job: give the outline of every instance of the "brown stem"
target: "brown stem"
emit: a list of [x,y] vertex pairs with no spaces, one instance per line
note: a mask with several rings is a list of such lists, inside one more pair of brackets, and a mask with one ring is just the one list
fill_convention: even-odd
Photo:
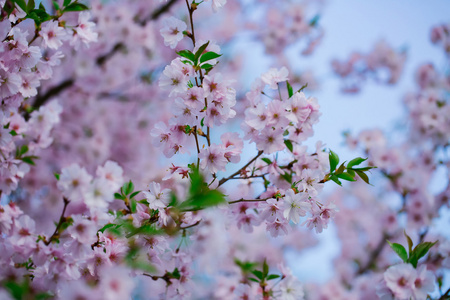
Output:
[[271,198],[254,199],[245,199],[241,198],[241,199],[228,202],[228,204],[233,204],[243,202],[262,202],[267,200]]
[[361,266],[357,272],[358,276],[359,275],[363,274],[370,270],[378,258],[382,251],[386,243],[386,239],[389,239],[390,236],[388,234],[384,233],[382,238],[376,247],[370,254],[369,260],[366,265],[365,264],[362,268]]
[[241,173],[241,171],[245,170],[250,164],[254,162],[257,158],[263,154],[263,151],[259,151],[257,155],[252,159],[244,166],[234,173],[228,177],[227,178],[223,178],[219,181],[219,185],[217,186],[220,186],[237,175]]
[[450,287],[448,290],[437,300],[446,300],[450,299]]
[[151,15],[140,22],[140,25],[145,26],[148,21],[157,19],[163,14],[169,10],[178,0],[170,0],[165,4],[151,13]]
[[64,205],[62,213],[60,217],[59,222],[56,227],[54,232],[47,241],[43,242],[46,244],[44,245],[49,245],[55,237],[59,235],[59,230],[65,220],[65,219],[64,215],[67,207],[70,202],[67,198],[63,197],[64,203]]
[[182,227],[180,225],[180,230],[183,230],[191,228],[196,226],[200,224],[201,220],[199,220],[193,224],[189,225],[190,226]]

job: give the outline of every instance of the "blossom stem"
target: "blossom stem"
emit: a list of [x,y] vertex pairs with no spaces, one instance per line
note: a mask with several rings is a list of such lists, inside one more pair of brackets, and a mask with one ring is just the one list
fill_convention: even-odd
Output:
[[234,173],[228,177],[227,178],[223,178],[219,181],[219,185],[217,186],[220,186],[237,175],[241,173],[241,171],[245,169],[251,164],[260,156],[264,153],[263,152],[261,149],[256,156],[252,159],[244,166]]
[[262,202],[267,200],[271,198],[254,199],[245,199],[241,198],[241,199],[228,202],[228,204],[233,204],[243,202]]
[[54,232],[47,241],[43,242],[46,244],[44,245],[49,245],[59,234],[59,230],[65,220],[65,219],[64,215],[67,207],[70,202],[67,198],[63,197],[64,203],[64,205],[62,213],[60,217],[59,222],[56,227]]

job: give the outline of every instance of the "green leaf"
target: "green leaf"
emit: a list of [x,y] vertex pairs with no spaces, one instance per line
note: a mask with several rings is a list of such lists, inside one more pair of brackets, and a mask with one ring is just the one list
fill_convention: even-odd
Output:
[[179,209],[183,211],[196,211],[226,203],[224,195],[220,191],[216,190],[208,190],[210,191],[200,193],[195,196],[190,198],[179,205]]
[[267,277],[269,271],[269,267],[267,263],[266,258],[263,263],[263,278]]
[[286,80],[287,88],[289,97],[290,99],[293,95],[293,89],[289,82],[287,81]]
[[313,20],[312,18],[309,24],[311,27],[315,27],[317,24],[320,18],[320,17],[321,16],[317,15],[313,17]]
[[272,161],[268,158],[262,158],[260,159],[270,165],[271,163],[272,165]]
[[64,7],[69,5],[71,2],[71,0],[64,0],[63,5]]
[[58,173],[54,173],[54,175],[57,181],[58,180],[60,179],[60,174]]
[[188,125],[185,125],[184,130],[185,133],[188,134],[189,134],[189,133],[191,129],[192,128]]
[[44,9],[38,8],[40,9],[35,9],[28,12],[27,18],[33,19],[38,27],[41,23],[42,23],[51,19],[51,17]]
[[16,131],[15,130],[11,130],[9,133],[13,136],[17,136],[18,135]]
[[131,213],[136,213],[137,204],[136,200],[131,198],[130,201],[130,207]]
[[252,277],[248,278],[249,280],[255,282],[259,283],[261,281],[257,280],[259,279],[251,278]]
[[334,181],[335,183],[341,186],[342,186],[342,183],[341,183],[336,175],[332,174],[330,177],[330,180]]
[[407,240],[409,251],[410,256],[412,252],[413,243],[412,240],[407,234],[405,230],[404,229],[404,234]]
[[99,230],[97,231],[104,233],[105,230],[114,226],[116,226],[116,224],[109,223],[105,225]]
[[351,181],[355,181],[357,180],[353,178],[355,177],[353,176],[348,173],[339,173],[341,174],[336,174],[337,177],[344,180]]
[[142,191],[137,191],[133,192],[130,196],[130,199],[134,198],[134,197],[138,194]]
[[414,249],[410,255],[409,262],[416,268],[419,259],[426,255],[430,248],[435,245],[438,241],[433,242],[435,243],[429,242],[424,242],[417,245]]
[[337,154],[331,150],[330,149],[329,157],[330,169],[330,173],[334,171],[339,163],[339,158]]
[[203,128],[204,124],[204,118],[205,120],[204,116],[201,120],[200,124]]
[[346,168],[344,164],[345,164],[345,162],[340,165],[340,166],[335,172],[336,175],[343,173]]
[[368,177],[364,172],[359,170],[353,169],[363,181],[364,181],[368,184],[371,184],[369,183],[369,179]]
[[27,152],[28,152],[29,149],[27,145],[23,145],[19,150],[18,152],[18,156],[21,156]]
[[282,276],[275,274],[271,274],[269,275],[268,275],[266,279],[269,280],[280,278]]
[[293,146],[291,141],[289,140],[284,140],[284,142],[286,146],[290,151],[291,152],[293,152]]
[[187,50],[182,50],[178,52],[176,52],[176,53],[181,56],[188,59],[193,62],[195,61],[195,56],[191,51]]
[[367,160],[367,159],[368,158],[364,159],[360,157],[358,157],[352,160],[348,163],[347,168],[353,168],[351,167],[356,166]]
[[201,69],[207,69],[205,70],[212,69],[214,66],[213,65],[205,63],[205,65],[204,63],[201,67]]
[[209,51],[209,52],[204,53],[200,58],[200,64],[204,63],[205,62],[210,60],[215,59],[221,56],[221,55],[214,52]]
[[24,0],[12,0],[12,2],[16,3],[23,11],[27,12],[27,6]]
[[256,276],[258,279],[262,280],[264,277],[262,272],[258,270],[254,270],[253,272],[252,270],[252,274]]
[[399,257],[405,262],[409,261],[408,260],[408,256],[406,251],[404,247],[401,245],[397,243],[391,243],[391,242],[387,240],[387,241],[390,246]]
[[196,64],[198,60],[201,55],[205,50],[209,44],[209,40],[208,42],[199,47],[199,48],[195,54],[195,62]]
[[287,173],[281,174],[280,175],[281,177],[289,183],[292,184],[292,174],[285,172]]
[[35,165],[34,159],[38,159],[40,157],[34,156],[28,156],[20,158],[22,161],[26,163],[31,165]]
[[355,172],[354,170],[350,169],[347,168],[347,173],[349,174],[354,178],[356,173]]
[[78,3],[76,2],[71,4],[66,7],[65,6],[64,12],[71,11],[82,11],[90,9],[86,5],[79,3]]
[[134,190],[134,185],[131,180],[130,181],[125,183],[122,187],[122,191],[124,195],[128,195],[132,193]]
[[118,193],[114,193],[114,195],[115,199],[124,200],[125,200],[126,197],[125,196]]
[[33,0],[28,0],[27,7],[26,13],[27,12],[28,12],[34,9],[35,9],[35,1]]
[[53,0],[52,3],[53,1],[53,5],[56,11],[59,11],[60,9],[60,7],[57,1]]

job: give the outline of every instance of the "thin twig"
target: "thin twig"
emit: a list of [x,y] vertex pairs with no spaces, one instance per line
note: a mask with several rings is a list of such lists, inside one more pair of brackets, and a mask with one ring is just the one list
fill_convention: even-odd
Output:
[[370,270],[378,258],[382,251],[386,243],[386,239],[389,239],[389,235],[385,233],[384,233],[382,238],[376,247],[370,254],[369,260],[366,265],[365,264],[362,268],[361,266],[357,272],[358,276],[359,275],[363,274]]
[[254,199],[245,199],[241,198],[241,199],[228,202],[228,204],[233,204],[243,202],[262,202],[267,200],[271,198]]
[[60,217],[59,222],[56,227],[54,232],[47,241],[43,242],[46,244],[44,245],[49,245],[56,236],[59,235],[59,230],[65,220],[65,219],[64,215],[67,207],[70,202],[67,198],[63,197],[64,203],[64,205],[62,213]]
[[244,170],[260,156],[263,154],[263,151],[259,151],[257,155],[252,159],[244,166],[234,173],[228,177],[227,178],[223,178],[219,181],[219,185],[217,186],[220,186],[226,182],[242,172]]

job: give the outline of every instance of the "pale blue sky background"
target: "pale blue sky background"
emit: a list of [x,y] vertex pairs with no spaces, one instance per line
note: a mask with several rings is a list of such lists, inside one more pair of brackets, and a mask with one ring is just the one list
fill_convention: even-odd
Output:
[[[325,37],[313,56],[305,57],[299,55],[299,50],[294,47],[288,50],[288,56],[297,71],[312,69],[321,83],[321,90],[308,93],[318,99],[321,106],[322,118],[315,128],[316,135],[307,143],[313,145],[317,140],[321,140],[345,159],[358,155],[348,150],[343,144],[342,132],[350,129],[354,134],[366,129],[378,127],[385,130],[389,130],[400,124],[405,113],[401,100],[406,91],[414,89],[413,75],[417,67],[424,62],[432,62],[441,70],[447,68],[442,50],[430,43],[430,30],[432,26],[450,21],[450,1],[440,0],[422,1],[414,0],[328,0],[325,6],[319,22],[325,29]],[[397,49],[407,48],[407,61],[400,82],[393,87],[376,84],[370,81],[363,86],[362,92],[355,95],[345,95],[339,92],[340,80],[331,73],[330,62],[332,58],[346,59],[352,51],[368,52],[376,42],[383,39]],[[331,227],[319,236],[322,245],[300,253],[291,252],[286,255],[293,262],[291,266],[298,277],[305,282],[325,282],[333,276],[331,261],[339,252],[335,229]],[[264,50],[254,42],[244,42],[235,50],[241,52],[251,48],[251,53],[247,56],[249,66],[246,76],[251,81],[272,66],[270,59],[261,59]],[[447,211],[440,220],[444,233],[449,224],[450,215]],[[443,185],[438,183],[436,189]]]

